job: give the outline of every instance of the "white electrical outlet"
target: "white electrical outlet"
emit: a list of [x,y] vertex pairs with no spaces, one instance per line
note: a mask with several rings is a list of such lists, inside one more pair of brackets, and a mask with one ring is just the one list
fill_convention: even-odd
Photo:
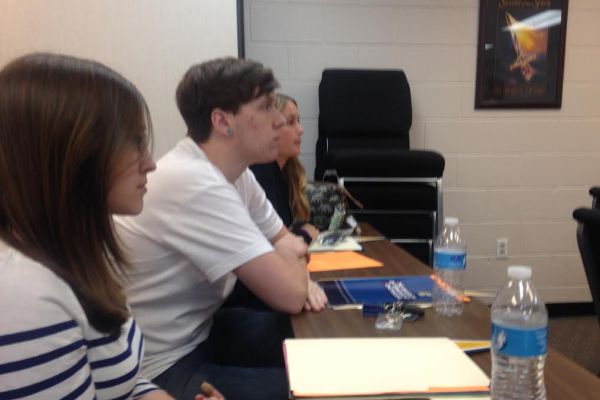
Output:
[[497,238],[496,247],[496,258],[499,259],[504,259],[508,258],[508,238]]

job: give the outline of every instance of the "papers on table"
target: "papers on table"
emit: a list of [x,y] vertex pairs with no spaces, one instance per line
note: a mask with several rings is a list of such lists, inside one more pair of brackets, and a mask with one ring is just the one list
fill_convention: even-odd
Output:
[[489,395],[489,379],[470,358],[449,339],[445,338],[337,338],[335,339],[287,339],[284,343],[287,370],[291,394],[294,399],[328,399],[337,397],[361,399],[388,398],[401,398],[402,394],[410,398],[437,398],[444,395],[452,394],[454,399],[463,398],[457,395],[470,396]]
[[490,350],[491,346],[491,340],[461,340],[453,339],[454,343],[462,350],[466,353],[470,353]]
[[362,247],[355,238],[349,236],[339,241],[334,244],[324,244],[316,240],[311,243],[308,249],[309,253],[318,252],[346,251],[361,251]]

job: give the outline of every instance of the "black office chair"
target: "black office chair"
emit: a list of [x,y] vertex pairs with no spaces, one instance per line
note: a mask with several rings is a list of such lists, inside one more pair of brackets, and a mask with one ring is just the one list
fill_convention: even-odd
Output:
[[316,160],[315,179],[321,179],[326,170],[336,161],[327,158],[333,155],[343,155],[346,150],[361,149],[364,154],[376,154],[381,148],[409,150],[409,131],[412,124],[412,110],[410,88],[404,72],[400,70],[324,69],[319,87],[319,105],[318,138],[316,146]]
[[592,208],[596,209],[600,208],[600,200],[599,202],[600,194],[600,187],[594,186],[596,187],[592,187],[589,189],[589,193],[592,197],[593,198],[592,203]]
[[600,323],[600,209],[579,208],[573,211],[573,217],[578,221],[577,236],[578,245],[584,267],[588,281],[595,309]]
[[442,181],[445,159],[438,152],[409,149],[409,133],[412,122],[412,111],[410,87],[403,71],[393,70],[325,69],[323,73],[319,89],[319,129],[316,150],[315,180],[335,179],[364,204],[364,209],[350,209],[358,222],[368,222],[394,242],[402,246],[426,263],[432,265],[433,242],[443,223]]

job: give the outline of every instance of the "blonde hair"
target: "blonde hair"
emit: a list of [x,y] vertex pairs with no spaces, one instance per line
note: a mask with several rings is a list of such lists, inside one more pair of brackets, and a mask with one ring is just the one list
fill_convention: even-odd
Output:
[[[308,221],[310,217],[310,210],[308,200],[306,196],[307,181],[304,168],[301,163],[298,157],[294,156],[286,161],[283,167],[282,172],[285,180],[288,186],[289,194],[289,202],[294,221],[301,220]],[[289,101],[297,106],[296,100],[289,96],[279,93],[276,95],[275,106],[281,112]]]

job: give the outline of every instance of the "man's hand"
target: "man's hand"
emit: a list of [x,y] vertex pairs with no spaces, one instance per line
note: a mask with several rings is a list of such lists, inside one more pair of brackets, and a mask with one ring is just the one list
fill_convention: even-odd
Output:
[[292,314],[300,313],[303,309],[308,297],[307,264],[307,246],[302,239],[290,233],[284,228],[278,238],[273,245],[274,251],[263,254],[245,263],[234,270],[235,274],[248,288],[253,293],[273,309]]
[[[309,258],[307,245],[305,243],[302,238],[290,233],[285,235],[274,244],[275,250],[283,257],[288,259],[300,260],[305,266],[307,263]],[[320,311],[324,309],[328,301],[327,297],[321,287],[315,282],[311,280],[308,271],[306,271],[308,286],[307,296],[304,308],[305,311]]]
[[304,311],[313,311],[317,312],[323,310],[327,304],[328,300],[326,295],[322,288],[315,282],[309,279],[308,284],[308,294],[306,303],[304,307]]
[[304,266],[308,261],[308,247],[302,238],[288,232],[273,245],[276,252],[282,256],[285,260],[296,262],[301,262]]

